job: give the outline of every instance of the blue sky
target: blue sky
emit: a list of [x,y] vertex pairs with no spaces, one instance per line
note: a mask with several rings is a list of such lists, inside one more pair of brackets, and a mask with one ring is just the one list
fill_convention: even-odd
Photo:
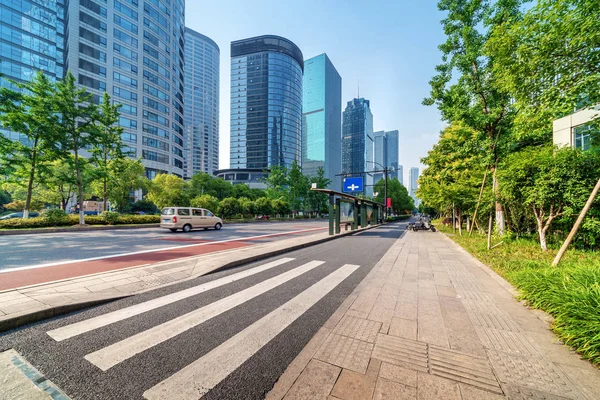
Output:
[[420,160],[435,143],[443,124],[435,107],[421,106],[421,101],[429,92],[428,82],[433,75],[435,66],[442,58],[437,46],[445,40],[440,22],[444,15],[436,9],[437,0],[410,1],[406,0],[371,1],[311,0],[300,1],[248,0],[186,0],[186,25],[211,38],[219,45],[221,53],[220,134],[220,168],[229,168],[230,42],[236,40],[266,34],[273,34],[288,38],[300,47],[306,59],[326,52],[343,79],[342,109],[357,93],[360,81],[360,96],[370,100],[375,130],[400,130],[400,164],[404,165],[406,184],[410,167],[419,166]]

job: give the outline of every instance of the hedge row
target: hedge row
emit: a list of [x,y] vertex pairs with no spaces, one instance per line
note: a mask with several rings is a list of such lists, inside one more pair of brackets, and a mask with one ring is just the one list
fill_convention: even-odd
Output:
[[[73,226],[79,223],[79,215],[70,215],[58,220],[51,220],[41,217],[25,219],[12,219],[0,221],[0,229],[24,229]],[[160,216],[156,215],[123,215],[118,218],[115,225],[150,224],[155,224],[160,223]],[[87,225],[109,225],[101,216],[85,216],[85,221]]]

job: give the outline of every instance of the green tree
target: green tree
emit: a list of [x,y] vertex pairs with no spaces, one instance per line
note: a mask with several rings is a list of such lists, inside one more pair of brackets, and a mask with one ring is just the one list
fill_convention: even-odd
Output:
[[273,208],[272,206],[271,199],[270,199],[266,197],[262,197],[264,198],[260,198],[255,201],[255,205],[257,214],[262,215],[269,215],[273,214]]
[[569,148],[565,148],[558,150],[549,146],[542,147],[529,147],[519,152],[509,155],[503,165],[498,176],[501,183],[502,195],[511,201],[520,203],[531,210],[535,218],[541,249],[547,250],[547,234],[553,221],[564,214],[572,214],[581,208],[600,174],[600,159],[593,154]]
[[288,202],[283,200],[276,199],[272,199],[274,200],[271,200],[271,205],[272,211],[280,217],[288,214],[291,212],[291,208]]
[[[495,183],[496,168],[509,143],[514,111],[511,94],[499,83],[499,78],[495,73],[495,57],[486,53],[485,45],[495,27],[510,25],[520,20],[522,0],[506,0],[493,2],[477,0],[439,0],[438,5],[439,10],[448,13],[442,24],[447,40],[439,47],[442,52],[442,63],[436,67],[437,75],[430,81],[431,91],[430,96],[423,101],[425,105],[436,105],[445,121],[452,123],[460,123],[474,130],[479,136],[479,140],[485,149],[486,163],[491,172]],[[496,224],[499,231],[503,232],[505,228],[504,212],[499,201],[496,203]]]
[[245,215],[247,216],[251,216],[255,215],[256,211],[256,209],[255,202],[250,199],[246,197],[239,197],[238,200],[240,208],[240,212]]
[[600,103],[600,45],[600,8],[597,0],[540,0],[515,23],[497,25],[493,27],[490,38],[486,45],[487,51],[495,56],[494,71],[505,90],[510,92],[515,102],[515,108],[519,111],[515,120],[515,125],[520,136],[535,136],[541,142],[550,143],[553,120],[570,114],[575,110],[594,106]]
[[3,190],[0,190],[0,210],[4,210],[5,208],[4,206],[12,201],[9,193]]
[[288,177],[288,173],[287,168],[279,166],[272,166],[267,176],[264,180],[265,185],[266,183],[267,188],[265,192],[266,196],[270,199],[280,199],[287,198],[289,191]]
[[102,183],[102,189],[100,195],[104,203],[104,211],[108,210],[108,185],[110,178],[111,171],[110,166],[118,166],[121,164],[109,161],[123,158],[121,135],[123,131],[122,127],[118,125],[120,115],[119,110],[122,104],[112,104],[110,96],[105,92],[100,103],[97,121],[95,139],[91,144],[92,146],[90,150],[93,162],[96,166],[96,170]]
[[221,178],[214,177],[206,173],[201,172],[193,175],[189,187],[189,196],[193,198],[204,194],[208,194],[213,196],[220,200],[232,196],[233,187],[231,183]]
[[36,184],[40,183],[42,173],[46,170],[50,163],[58,158],[59,148],[59,119],[57,113],[56,88],[40,70],[34,77],[32,81],[27,83],[13,83],[20,89],[20,93],[4,87],[0,91],[0,122],[3,127],[23,135],[26,140],[26,144],[20,141],[8,142],[3,136],[0,145],[0,172],[10,177],[11,181],[26,188],[26,193],[23,212],[24,218],[28,218],[32,197]]
[[288,181],[289,191],[287,196],[291,209],[296,212],[304,210],[304,204],[307,199],[310,186],[309,180],[302,172],[296,160],[293,161],[287,180]]
[[[309,191],[307,196],[309,205],[312,211],[319,213],[328,213],[328,195],[326,194],[313,191]],[[316,175],[309,178],[309,182],[316,184],[317,188],[322,189],[328,188],[332,181],[326,177],[324,169],[322,167],[318,167]]]
[[60,141],[66,157],[67,152],[73,153],[73,167],[76,171],[77,189],[77,199],[79,206],[79,222],[81,226],[85,224],[83,207],[84,195],[84,188],[83,165],[85,162],[81,155],[81,151],[84,150],[96,141],[97,131],[94,126],[95,122],[98,118],[98,107],[92,102],[92,95],[84,89],[77,86],[75,79],[71,72],[68,72],[65,78],[56,84],[57,90],[56,100],[58,113],[60,114],[60,131],[62,136]]
[[60,159],[52,162],[45,174],[41,190],[42,194],[39,196],[45,199],[47,203],[58,204],[62,210],[67,211],[67,206],[73,197],[77,184],[76,172],[72,168],[73,162],[70,160]]
[[220,201],[218,206],[217,211],[223,218],[231,218],[235,216],[240,213],[240,207],[239,203],[237,199],[232,197],[228,197]]
[[[409,196],[408,191],[396,178],[388,179],[388,196],[392,201],[392,208],[395,214],[403,214],[412,211],[414,208],[414,200]],[[382,179],[376,183],[373,190],[377,193],[375,200],[380,203],[384,203],[385,181],[386,180]]]
[[[145,175],[145,168],[140,160],[135,160],[124,157],[118,158],[109,159],[106,166],[106,199],[111,202],[112,206],[119,210],[120,212],[124,212],[133,201],[132,191],[141,189],[143,190],[148,188],[150,184]],[[104,180],[96,181],[91,185],[95,188],[95,193],[104,193],[104,186],[105,182]]]
[[219,202],[217,198],[208,194],[204,194],[194,198],[189,202],[192,207],[204,208],[209,210],[213,212],[217,212],[218,208]]
[[173,175],[163,174],[159,174],[150,182],[148,195],[148,199],[150,200],[160,209],[171,206],[178,206],[183,207],[189,205],[189,199],[187,196],[187,184],[183,179]]

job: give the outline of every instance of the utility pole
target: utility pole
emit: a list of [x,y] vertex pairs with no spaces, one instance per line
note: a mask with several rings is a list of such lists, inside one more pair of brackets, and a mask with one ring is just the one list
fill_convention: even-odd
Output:
[[384,194],[385,200],[384,198],[385,206],[385,212],[384,215],[386,223],[389,212],[388,207],[388,169],[387,165],[384,169],[385,181],[385,187]]

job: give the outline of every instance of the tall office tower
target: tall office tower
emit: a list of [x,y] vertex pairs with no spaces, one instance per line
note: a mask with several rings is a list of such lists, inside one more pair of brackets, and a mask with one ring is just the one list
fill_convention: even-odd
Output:
[[[388,179],[398,178],[398,130],[393,131],[379,131],[374,133],[374,159],[375,163],[373,170],[380,170],[384,167],[389,168]],[[384,178],[384,173],[379,172],[374,174],[374,179],[375,183]]]
[[[60,80],[64,73],[64,50],[65,46],[64,31],[64,15],[65,11],[64,0],[52,1],[40,0],[0,1],[0,73],[4,75],[0,80],[0,87],[7,87],[13,89],[18,88],[9,81],[27,82],[31,80],[37,70],[41,70],[52,81]],[[0,129],[0,133],[12,140],[19,140],[26,144],[27,140],[16,132]]]
[[185,145],[184,155],[185,176],[190,177],[199,172],[204,172],[212,175],[219,167],[219,84],[220,50],[216,43],[207,37],[186,27],[185,32],[185,84],[184,99]]
[[373,117],[370,108],[370,101],[363,98],[356,98],[349,102],[343,114],[342,137],[342,173],[352,175],[364,177],[364,193],[370,196],[372,193],[373,175],[364,172],[373,170],[374,152]]
[[399,165],[399,133],[397,129],[392,131],[386,131],[386,166],[390,167],[393,171],[388,174],[390,179],[394,178],[399,179],[399,173],[398,169]]
[[415,202],[415,206],[418,206],[418,200],[416,196],[416,191],[418,188],[419,168],[415,167],[411,167],[409,171],[409,193]]
[[263,170],[275,166],[290,167],[294,160],[301,164],[302,108],[302,78],[304,67],[303,55],[299,48],[289,40],[278,36],[267,35],[231,42],[231,135],[230,160],[231,170]]
[[404,178],[403,165],[398,165],[398,170],[397,168],[398,174],[398,179],[401,184],[404,185]]
[[114,101],[122,104],[119,123],[124,129],[122,139],[127,151],[134,157],[141,157],[148,177],[152,178],[158,173],[171,173],[184,177],[184,122],[183,118],[184,68],[184,0],[155,1],[122,0],[104,1],[80,0],[67,7],[67,55],[64,67],[72,72],[78,83],[94,95],[97,102],[105,91],[111,95]]
[[[381,170],[382,168],[387,166],[387,139],[384,131],[378,131],[374,133],[374,165],[372,165],[372,170]],[[378,172],[373,175],[375,184],[384,178],[384,172]]]
[[324,169],[326,177],[331,181],[330,188],[340,189],[341,177],[335,176],[341,172],[341,111],[342,79],[326,54],[322,54],[305,61],[305,65],[303,81],[302,140],[302,161],[303,173],[311,176],[316,175],[319,166]]

